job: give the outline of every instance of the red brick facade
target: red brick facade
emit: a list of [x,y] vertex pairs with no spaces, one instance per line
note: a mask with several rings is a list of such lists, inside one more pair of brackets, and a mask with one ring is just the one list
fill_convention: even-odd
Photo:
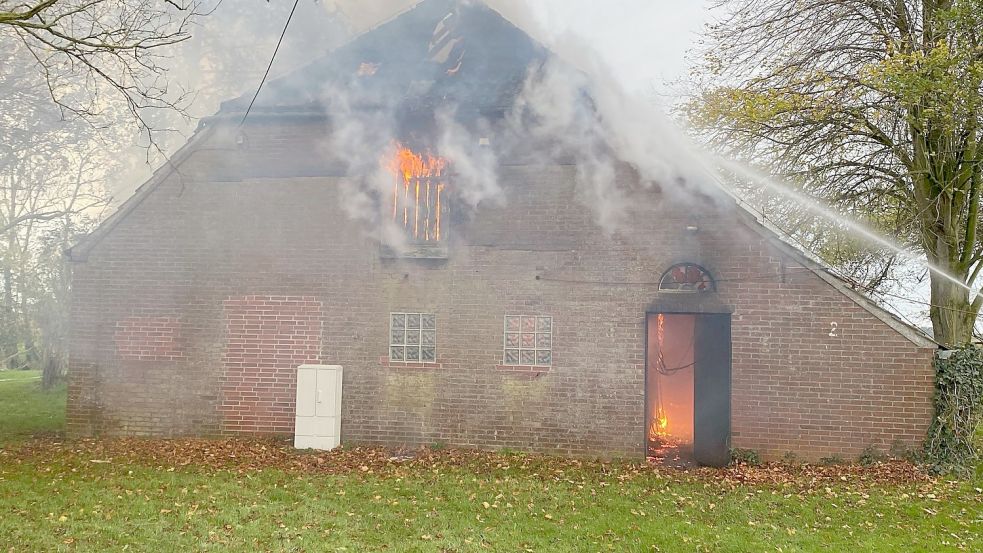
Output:
[[179,322],[176,317],[129,317],[118,322],[115,334],[116,350],[121,360],[128,361],[176,361],[183,358],[183,351],[180,344],[180,335]]
[[224,373],[221,378],[222,401],[218,409],[223,431],[231,433],[249,433],[272,434],[292,432],[295,415],[296,369],[302,364],[318,364],[321,344],[321,304],[313,297],[269,296],[245,296],[225,299],[224,310],[227,327],[226,348],[223,358]]
[[[775,458],[792,451],[804,459],[836,454],[853,458],[867,446],[919,445],[931,419],[933,349],[872,308],[868,309],[726,202],[685,199],[679,194],[635,187],[625,227],[610,234],[598,229],[572,166],[503,166],[498,169],[507,198],[504,206],[481,205],[469,216],[461,209],[450,224],[447,260],[391,259],[381,255],[371,227],[349,219],[340,190],[354,185],[328,168],[304,167],[304,177],[283,158],[318,160],[319,123],[311,119],[295,126],[248,126],[250,153],[238,150],[231,134],[203,131],[179,162],[182,173],[146,186],[119,216],[74,251],[73,328],[68,424],[71,434],[215,435],[229,432],[291,433],[296,366],[313,361],[344,366],[342,438],[345,442],[396,445],[440,442],[463,447],[501,447],[559,453],[642,456],[645,449],[645,312],[662,310],[730,312],[733,318],[732,442]],[[553,316],[552,365],[548,370],[503,367],[503,316],[516,313]],[[387,363],[390,312],[433,313],[437,316],[437,361],[429,364]],[[699,263],[717,278],[717,293],[700,298],[658,292],[659,276],[681,260]],[[629,190],[634,177],[625,170],[618,177]]]

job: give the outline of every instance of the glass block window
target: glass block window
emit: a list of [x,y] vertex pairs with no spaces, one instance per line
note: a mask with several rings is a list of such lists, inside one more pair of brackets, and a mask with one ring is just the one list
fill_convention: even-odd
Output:
[[389,357],[390,361],[431,363],[436,362],[436,314],[420,313],[391,313],[390,323]]
[[506,315],[504,329],[504,347],[503,364],[514,366],[552,366],[552,336],[553,324],[551,316]]

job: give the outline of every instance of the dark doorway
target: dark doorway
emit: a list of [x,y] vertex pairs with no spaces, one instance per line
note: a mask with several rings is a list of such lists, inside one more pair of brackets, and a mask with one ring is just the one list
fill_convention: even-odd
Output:
[[647,456],[668,464],[682,466],[693,464],[724,466],[729,462],[731,371],[730,314],[650,313],[647,317],[646,427]]

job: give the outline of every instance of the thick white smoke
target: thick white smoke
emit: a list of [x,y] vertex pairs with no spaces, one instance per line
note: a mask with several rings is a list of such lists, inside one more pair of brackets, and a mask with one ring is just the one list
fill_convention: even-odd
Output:
[[373,237],[389,247],[400,250],[405,247],[404,233],[392,221],[383,217],[379,205],[380,199],[388,197],[392,190],[393,176],[382,164],[384,154],[392,149],[394,140],[394,120],[392,112],[384,108],[371,110],[359,109],[349,89],[328,86],[322,91],[321,100],[329,109],[331,116],[326,142],[322,145],[325,155],[337,163],[344,163],[347,174],[352,176],[343,182],[340,189],[342,206],[350,218],[364,223],[368,233]]
[[[556,162],[563,154],[576,156],[578,194],[593,211],[597,222],[608,233],[619,231],[626,219],[631,191],[617,177],[617,167],[625,161],[636,169],[644,186],[655,182],[670,190],[676,181],[705,179],[699,172],[687,175],[688,167],[700,167],[700,163],[688,162],[693,156],[687,138],[677,130],[650,100],[629,94],[585,38],[543,24],[543,7],[526,0],[487,0],[486,4],[558,55],[560,61],[532,69],[507,121],[506,134],[520,139],[530,136],[548,148],[538,154],[542,163]],[[326,148],[349,162],[349,175],[361,175],[363,180],[350,182],[344,189],[344,205],[351,217],[374,224],[380,222],[378,205],[392,189],[392,174],[380,169],[380,152],[386,152],[397,135],[394,114],[385,110],[368,112],[355,108],[350,91],[328,90],[325,94],[333,122]],[[483,139],[492,134],[491,129],[467,128],[456,120],[454,106],[437,110],[435,153],[453,162],[456,199],[473,208],[484,202],[506,203],[507,199],[497,173],[498,159]],[[398,0],[349,1],[337,0],[324,4],[327,9],[345,19],[349,28],[363,32],[413,7],[417,2]],[[397,228],[388,228],[384,221],[378,227],[378,238],[393,247],[400,247],[401,234]]]
[[550,145],[549,151],[540,153],[546,163],[568,156],[576,158],[577,183],[588,206],[592,209],[601,228],[610,233],[617,231],[623,222],[628,203],[625,192],[618,187],[616,176],[617,159],[610,150],[588,93],[589,83],[585,75],[564,64],[550,61],[543,66],[531,70],[509,117],[508,123],[512,134],[521,141],[531,136],[536,143]]
[[322,0],[323,5],[328,12],[343,19],[354,33],[362,33],[413,7],[420,0]]
[[[543,17],[534,3],[527,0],[487,0],[487,4],[548,48],[561,60],[583,73],[568,71],[551,75],[534,85],[551,87],[554,91],[544,93],[555,97],[571,96],[568,89],[586,90],[593,101],[597,114],[595,132],[603,137],[621,160],[629,163],[638,171],[643,183],[654,182],[668,184],[682,179],[698,181],[707,178],[701,162],[697,162],[700,151],[682,131],[666,117],[660,106],[647,97],[628,91],[622,80],[616,75],[587,38],[576,34],[567,29],[552,29],[541,23]],[[561,112],[560,121],[568,115]]]
[[498,178],[497,168],[498,161],[492,149],[482,143],[482,138],[488,138],[492,129],[476,129],[478,135],[461,125],[455,118],[456,109],[450,106],[436,111],[436,121],[439,135],[437,149],[441,156],[453,161],[455,176],[454,186],[457,196],[470,207],[475,208],[483,202],[503,203],[505,199]]

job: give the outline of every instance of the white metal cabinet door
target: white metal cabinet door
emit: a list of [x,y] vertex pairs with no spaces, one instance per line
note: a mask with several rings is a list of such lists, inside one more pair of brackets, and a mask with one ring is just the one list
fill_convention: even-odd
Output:
[[333,366],[303,365],[298,370],[297,403],[297,411],[295,437],[295,447],[299,449],[307,449],[330,450],[340,445],[341,407],[343,367]]

